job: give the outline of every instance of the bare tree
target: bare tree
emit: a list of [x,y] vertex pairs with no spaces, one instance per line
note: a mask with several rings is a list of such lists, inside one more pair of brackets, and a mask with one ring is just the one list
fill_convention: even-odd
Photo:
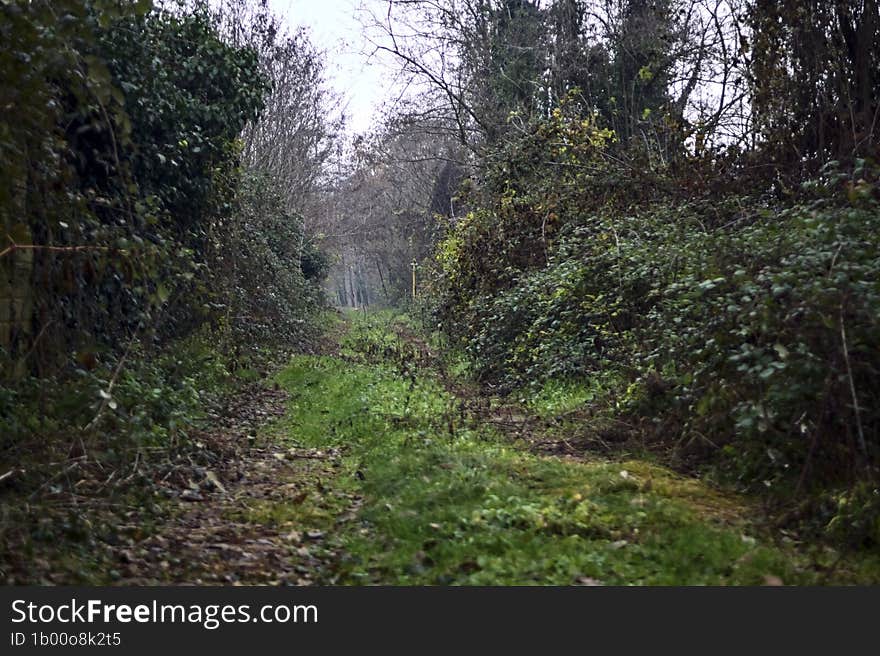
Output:
[[300,30],[291,35],[283,34],[276,37],[275,41],[261,53],[262,64],[272,82],[273,88],[260,119],[248,127],[243,136],[245,143],[244,160],[251,168],[270,173],[283,184],[283,189],[289,209],[300,214],[306,214],[325,175],[327,162],[336,148],[336,138],[342,126],[342,119],[337,111],[338,99],[329,91],[324,78],[323,57],[311,44],[306,31]]
[[326,217],[323,225],[327,228],[326,241],[339,256],[331,274],[331,290],[342,303],[360,305],[366,302],[399,302],[409,293],[412,261],[422,261],[431,253],[438,231],[443,230],[437,216],[448,217],[454,213],[454,195],[458,169],[458,145],[443,125],[432,124],[418,115],[392,115],[375,135],[358,139],[351,150],[349,165],[339,177],[333,190],[325,199]]
[[518,0],[388,0],[383,11],[366,12],[365,24],[376,56],[384,55],[397,62],[404,87],[420,89],[424,118],[441,118],[454,129],[459,140],[477,152],[503,135],[510,113],[542,115],[573,92],[581,98],[585,112],[599,112],[626,145],[642,141],[664,161],[686,141],[694,151],[743,140],[750,116],[745,79],[746,62],[742,29],[745,0],[555,0],[546,2]]

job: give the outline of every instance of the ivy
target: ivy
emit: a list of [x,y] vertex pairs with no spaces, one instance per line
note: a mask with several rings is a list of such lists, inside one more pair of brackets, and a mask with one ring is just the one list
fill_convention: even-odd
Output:
[[[153,6],[151,2],[120,3],[113,0],[12,0],[0,4],[0,173],[6,182],[0,189],[0,429],[0,456],[12,460],[39,435],[39,453],[70,448],[65,434],[81,436],[96,462],[121,462],[146,448],[171,448],[185,432],[211,392],[196,381],[220,381],[267,342],[293,344],[307,335],[306,316],[321,305],[317,284],[327,267],[318,249],[304,250],[303,220],[288,210],[278,181],[246,170],[242,165],[243,129],[258,119],[272,84],[256,50],[228,39],[218,13],[206,3]],[[182,354],[201,349],[206,338],[223,353],[190,360]]]
[[[880,457],[880,351],[880,266],[875,237],[880,225],[876,188],[877,172],[863,161],[857,178],[834,162],[825,167],[821,176],[805,183],[802,198],[786,205],[731,191],[713,197],[687,196],[675,190],[675,179],[659,180],[650,189],[621,186],[619,165],[602,157],[612,136],[590,120],[578,121],[562,108],[501,148],[488,164],[478,192],[471,195],[471,211],[438,247],[435,310],[441,326],[468,353],[476,377],[509,391],[530,388],[537,392],[552,383],[578,383],[592,390],[600,380],[602,393],[591,397],[591,407],[621,416],[641,433],[641,443],[655,443],[691,465],[705,466],[744,489],[791,503],[801,497],[876,479]],[[874,539],[870,522],[849,527],[866,539]],[[824,522],[837,515],[821,511]]]

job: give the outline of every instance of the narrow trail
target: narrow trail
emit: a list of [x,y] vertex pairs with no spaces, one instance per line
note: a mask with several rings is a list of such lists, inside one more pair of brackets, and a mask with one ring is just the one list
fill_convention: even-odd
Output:
[[746,501],[648,462],[590,455],[514,404],[489,397],[451,375],[432,346],[412,328],[390,316],[360,318],[340,329],[321,354],[298,356],[266,387],[252,389],[234,401],[203,440],[227,454],[213,469],[202,469],[176,482],[165,521],[146,533],[121,529],[118,543],[111,546],[115,582],[126,584],[501,584],[742,584],[821,583],[847,580],[857,574],[841,567],[839,557],[792,543],[778,544],[752,523],[752,509]]
[[299,505],[323,478],[331,478],[339,464],[336,451],[284,448],[258,435],[261,429],[284,415],[288,395],[283,390],[251,388],[237,397],[211,431],[199,435],[200,443],[224,455],[211,469],[199,467],[187,471],[165,488],[170,499],[167,519],[144,537],[137,513],[130,515],[128,524],[119,525],[119,539],[110,547],[116,562],[112,575],[118,584],[129,585],[172,584],[281,584],[310,585],[314,577],[333,557],[332,550],[318,548],[324,534],[307,530],[298,531],[279,522],[254,519],[256,510],[267,505],[281,507]]
[[[338,561],[337,545],[297,512],[308,498],[321,499],[328,491],[321,482],[333,479],[341,465],[339,449],[300,448],[271,429],[285,415],[291,395],[276,384],[272,386],[253,385],[232,399],[210,430],[198,436],[204,445],[222,456],[213,469],[199,468],[185,473],[171,489],[173,507],[167,520],[145,538],[122,540],[111,548],[118,565],[114,576],[122,585],[176,584],[216,585],[312,585],[318,580],[326,580]],[[337,524],[350,521],[363,502],[358,495],[339,495]],[[333,334],[322,347],[329,352],[337,345]]]

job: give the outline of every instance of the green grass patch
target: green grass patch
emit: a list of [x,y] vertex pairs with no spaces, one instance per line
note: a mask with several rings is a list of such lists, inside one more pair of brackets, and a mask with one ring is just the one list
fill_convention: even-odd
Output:
[[[404,375],[387,366],[326,357],[301,356],[279,376],[279,382],[293,394],[282,431],[299,446],[344,448],[344,465],[332,485],[356,490],[366,498],[357,522],[348,524],[339,537],[346,555],[332,583],[521,585],[526,584],[570,584],[593,579],[608,584],[758,584],[777,579],[793,584],[878,580],[878,562],[868,557],[844,565],[836,552],[773,545],[748,526],[748,505],[738,498],[724,496],[698,481],[677,476],[662,467],[641,462],[575,462],[523,453],[488,428],[460,424],[453,400],[430,375]],[[374,333],[383,344],[390,338],[376,325],[351,331],[346,348],[355,353]]]
[[544,382],[538,390],[526,396],[520,395],[518,400],[539,417],[552,417],[569,412],[575,411],[594,401],[602,392],[602,386],[600,381],[572,381],[551,379]]

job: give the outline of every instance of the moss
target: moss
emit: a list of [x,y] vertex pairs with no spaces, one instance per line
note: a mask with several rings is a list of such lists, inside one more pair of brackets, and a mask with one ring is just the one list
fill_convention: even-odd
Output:
[[751,524],[752,504],[748,499],[712,489],[704,483],[642,460],[580,462],[536,455],[519,450],[485,424],[449,427],[456,404],[428,370],[402,376],[400,369],[369,355],[394,341],[388,317],[384,315],[352,329],[344,349],[352,359],[300,356],[278,378],[293,396],[284,425],[287,440],[311,447],[343,446],[345,463],[330,488],[340,485],[366,497],[356,521],[338,535],[347,556],[332,578],[333,583],[522,585],[527,584],[571,584],[588,577],[609,584],[761,584],[768,580],[797,584],[880,580],[880,569],[868,556],[858,558],[859,567],[829,572],[808,549],[792,544],[776,544]]

